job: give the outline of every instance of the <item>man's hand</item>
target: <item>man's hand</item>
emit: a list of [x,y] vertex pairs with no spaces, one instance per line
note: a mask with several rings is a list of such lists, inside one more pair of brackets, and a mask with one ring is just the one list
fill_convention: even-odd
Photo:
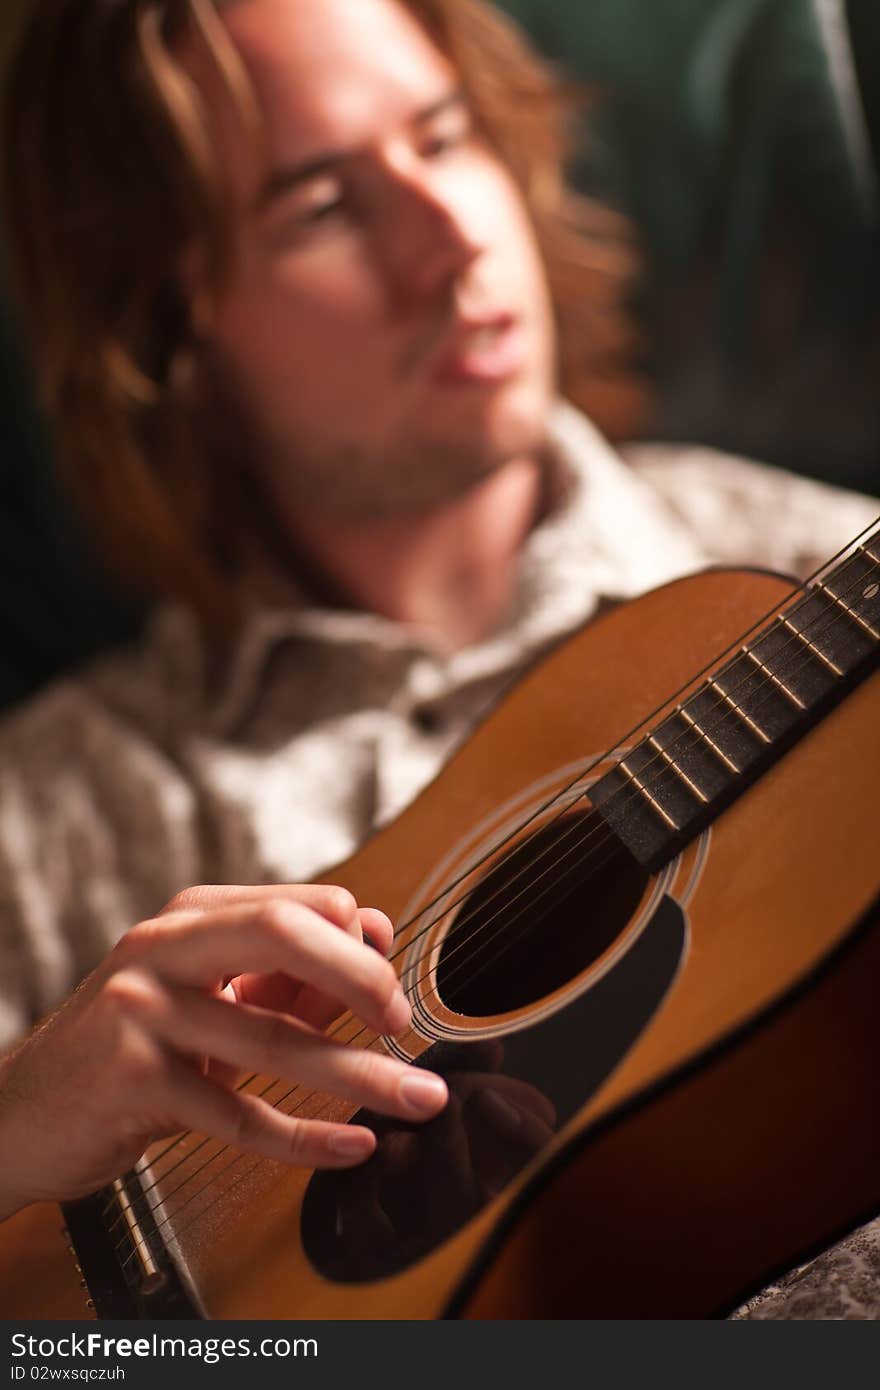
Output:
[[401,1033],[410,1021],[410,1009],[387,955],[393,935],[390,920],[376,909],[360,908],[351,893],[335,886],[199,887],[180,894],[155,918],[135,926],[65,1004],[0,1065],[0,1220],[32,1201],[69,1199],[90,1193],[130,1168],[152,1140],[191,1128],[271,1159],[311,1167],[347,1167],[371,1155],[376,1139],[368,1128],[286,1116],[261,1098],[232,1089],[242,1070],[268,1073],[403,1119],[426,1119],[442,1109],[448,1096],[442,1079],[376,1052],[341,1045],[320,1031],[347,1008],[377,1033]]

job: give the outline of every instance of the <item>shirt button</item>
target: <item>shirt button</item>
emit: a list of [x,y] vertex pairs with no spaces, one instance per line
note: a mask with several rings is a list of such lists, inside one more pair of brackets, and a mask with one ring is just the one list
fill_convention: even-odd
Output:
[[425,734],[433,734],[439,731],[442,726],[442,718],[437,710],[429,706],[416,706],[412,713],[412,720],[418,730]]

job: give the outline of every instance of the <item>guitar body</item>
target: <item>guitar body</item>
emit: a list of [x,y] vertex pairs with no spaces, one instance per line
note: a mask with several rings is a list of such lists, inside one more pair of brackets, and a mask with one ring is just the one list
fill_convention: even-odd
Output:
[[[570,847],[611,844],[587,802],[590,778],[565,793],[583,767],[597,780],[637,726],[790,593],[787,582],[764,573],[709,571],[616,609],[571,638],[524,678],[412,806],[342,866],[323,875],[402,922],[400,966],[415,1006],[416,1030],[399,1043],[404,1054],[446,1071],[453,1097],[450,1113],[422,1132],[376,1120],[380,1157],[350,1175],[316,1177],[237,1155],[197,1136],[153,1159],[150,1210],[199,1313],[218,1318],[703,1317],[721,1315],[776,1274],[880,1210],[880,1124],[874,1070],[878,1041],[880,859],[875,801],[880,783],[880,675],[872,674],[659,872],[648,873],[627,857],[591,858],[568,880]],[[59,1211],[35,1209],[0,1228],[0,1303],[6,1316],[84,1316],[84,1291],[61,1236]],[[28,1283],[15,1234],[29,1222],[57,1242],[59,1291],[50,1295],[47,1267]],[[290,1114],[349,1116],[352,1108],[287,1086],[267,1093]],[[384,1047],[352,1023],[343,1041]]]

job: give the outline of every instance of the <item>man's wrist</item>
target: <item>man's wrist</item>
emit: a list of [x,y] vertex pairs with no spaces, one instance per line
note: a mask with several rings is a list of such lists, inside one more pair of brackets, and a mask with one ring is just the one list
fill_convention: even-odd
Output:
[[10,1058],[9,1054],[0,1063],[0,1221],[4,1221],[37,1199],[33,1193],[28,1192],[22,1165],[23,1146],[21,1133],[15,1122],[14,1112],[20,1103],[19,1098],[15,1094],[10,1072]]

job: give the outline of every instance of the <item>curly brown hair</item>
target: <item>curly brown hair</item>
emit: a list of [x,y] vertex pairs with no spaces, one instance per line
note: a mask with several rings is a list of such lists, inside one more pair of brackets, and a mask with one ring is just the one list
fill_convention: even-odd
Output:
[[[184,250],[196,244],[204,250],[210,290],[221,287],[228,259],[223,169],[202,96],[177,56],[182,36],[195,30],[205,42],[255,142],[260,140],[259,112],[245,72],[218,12],[228,0],[38,0],[23,32],[7,83],[4,129],[7,241],[16,296],[64,470],[114,569],[140,590],[189,602],[211,625],[227,626],[241,611],[241,578],[256,538],[272,535],[271,516],[245,466],[245,454],[198,371],[191,308],[180,284]],[[478,122],[516,178],[532,216],[553,296],[560,338],[561,388],[614,437],[637,423],[642,390],[629,369],[633,336],[622,304],[635,256],[622,219],[569,191],[563,177],[573,100],[511,22],[481,0],[403,0],[455,65]]]

